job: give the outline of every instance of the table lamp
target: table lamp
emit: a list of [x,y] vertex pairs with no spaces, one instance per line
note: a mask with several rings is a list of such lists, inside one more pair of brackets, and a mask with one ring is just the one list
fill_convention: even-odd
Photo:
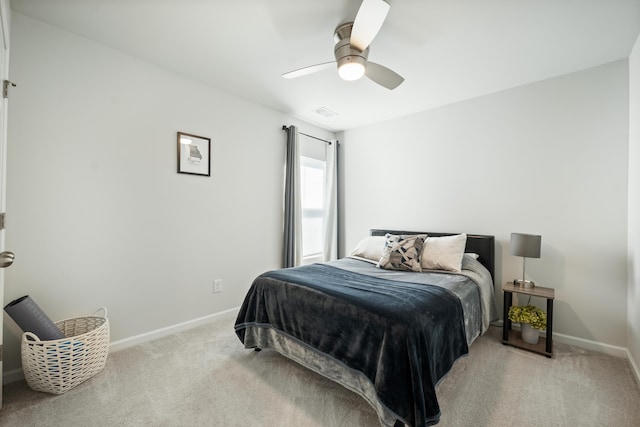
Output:
[[510,246],[510,253],[515,256],[519,256],[523,257],[523,267],[522,280],[516,279],[513,281],[514,285],[526,287],[534,287],[536,283],[525,279],[525,272],[526,258],[540,258],[541,246],[541,236],[539,235],[526,234],[522,233],[511,233]]

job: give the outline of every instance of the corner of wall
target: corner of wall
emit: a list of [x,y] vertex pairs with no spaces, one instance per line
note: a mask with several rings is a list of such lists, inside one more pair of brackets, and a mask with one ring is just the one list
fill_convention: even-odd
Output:
[[627,304],[627,336],[628,358],[636,377],[640,385],[640,372],[638,368],[640,364],[640,328],[636,325],[640,324],[640,221],[640,187],[638,183],[640,178],[640,48],[640,35],[628,59],[629,69],[629,148],[628,154],[629,158],[628,209],[628,281]]
[[640,387],[640,369],[629,351],[627,351],[627,359],[631,368],[637,383]]

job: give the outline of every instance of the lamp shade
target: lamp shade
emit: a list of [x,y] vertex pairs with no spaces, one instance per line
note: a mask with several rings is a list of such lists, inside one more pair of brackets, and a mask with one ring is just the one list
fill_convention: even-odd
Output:
[[531,258],[540,258],[541,248],[541,235],[536,235],[520,233],[511,233],[510,246],[510,253],[515,256]]

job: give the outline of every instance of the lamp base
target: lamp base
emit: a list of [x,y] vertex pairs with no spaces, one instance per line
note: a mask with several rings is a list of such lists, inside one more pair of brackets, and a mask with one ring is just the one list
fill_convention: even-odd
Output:
[[535,283],[533,281],[527,280],[518,279],[514,279],[513,282],[515,286],[521,286],[525,288],[531,288],[535,287]]

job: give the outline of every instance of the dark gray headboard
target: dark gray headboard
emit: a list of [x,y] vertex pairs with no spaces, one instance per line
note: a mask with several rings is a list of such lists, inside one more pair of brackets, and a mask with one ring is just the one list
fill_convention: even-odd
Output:
[[[472,252],[479,255],[478,259],[490,272],[495,285],[495,237],[489,235],[467,234],[467,238],[465,252]],[[387,233],[396,234],[426,234],[430,236],[435,237],[454,235],[459,233],[430,232],[422,231],[418,232],[414,231],[384,230],[386,229],[371,229],[369,233],[373,236],[383,236]]]

